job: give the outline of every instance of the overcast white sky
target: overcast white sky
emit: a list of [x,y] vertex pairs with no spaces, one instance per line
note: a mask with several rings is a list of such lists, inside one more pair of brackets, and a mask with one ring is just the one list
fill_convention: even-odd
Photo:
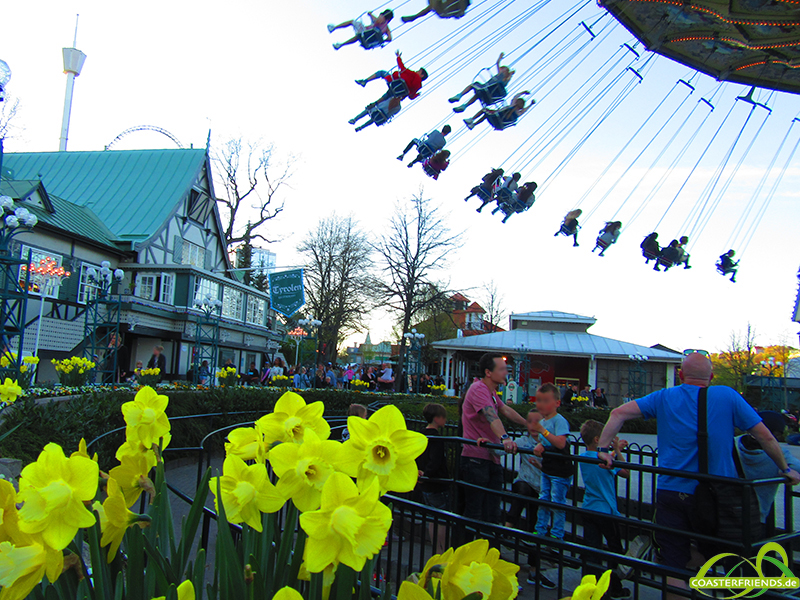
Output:
[[[714,80],[701,74],[692,79],[697,91],[681,105],[689,89],[679,85],[648,122],[647,118],[688,69],[661,57],[649,63],[645,77],[559,174],[551,174],[632,76],[628,74],[583,118],[568,116],[552,130],[563,142],[547,137],[548,127],[577,96],[576,90],[623,54],[614,52],[631,37],[617,25],[554,76],[548,78],[585,39],[576,32],[581,18],[593,23],[603,12],[592,3],[528,54],[538,34],[573,2],[553,2],[511,31],[509,23],[534,2],[515,2],[456,43],[441,40],[495,3],[477,0],[463,21],[429,18],[414,28],[400,26],[395,44],[368,52],[353,46],[334,52],[329,44],[349,36],[343,30],[330,36],[324,27],[375,7],[353,0],[288,2],[232,0],[119,3],[53,0],[4,5],[0,25],[0,55],[14,71],[7,93],[21,101],[13,138],[6,141],[6,152],[57,150],[64,91],[60,48],[71,45],[76,13],[81,13],[77,46],[89,56],[76,85],[69,150],[100,150],[127,127],[143,124],[162,126],[186,144],[204,145],[209,128],[214,141],[237,135],[274,143],[280,154],[299,157],[283,215],[267,227],[280,265],[296,265],[295,246],[316,220],[333,212],[355,215],[368,230],[380,233],[396,203],[421,189],[448,212],[451,229],[464,232],[463,247],[440,274],[454,287],[480,300],[479,288],[493,278],[501,289],[508,311],[562,310],[597,317],[592,333],[642,344],[721,349],[732,331],[753,323],[761,343],[785,340],[797,345],[798,325],[790,320],[797,289],[800,158],[795,157],[743,258],[737,285],[715,274],[714,261],[742,232],[737,224],[800,105],[796,96],[780,93],[769,98],[773,111],[709,220],[691,215],[744,121],[750,107],[740,102],[683,190],[679,189],[743,86],[727,85],[714,96],[717,107],[674,170],[666,169],[707,113],[696,101],[718,89]],[[452,141],[453,164],[436,182],[394,160],[408,140],[445,121],[461,126],[445,99],[468,83],[481,67],[492,65],[500,49],[510,53],[520,78],[529,67],[542,66],[526,83],[540,103],[515,128],[485,135],[483,126]],[[347,120],[384,92],[380,81],[361,89],[352,80],[392,66],[394,49],[401,48],[410,67],[426,66],[432,74],[420,97],[389,125],[355,134]],[[501,225],[499,215],[476,214],[477,200],[464,204],[463,197],[490,167],[502,164],[541,184],[534,209]],[[692,230],[692,270],[658,274],[643,264],[638,243],[665,217],[657,229],[664,243]],[[601,259],[590,253],[597,230],[613,215],[624,223],[620,242]],[[711,207],[767,113],[756,110],[706,207]],[[587,214],[577,249],[564,237],[552,237],[565,213],[579,204]],[[127,136],[118,148],[171,147],[169,140],[151,133]],[[760,205],[800,133],[796,124],[756,205]],[[579,200],[642,123],[644,127],[585,200]],[[392,320],[377,314],[370,325],[374,342],[390,334]],[[546,52],[573,35],[577,42],[557,57]],[[409,0],[397,15],[421,9],[425,0]],[[643,205],[662,174],[668,175],[662,189]],[[470,47],[495,30],[504,37]],[[628,64],[627,57],[596,90],[600,89]],[[674,141],[659,161],[658,154],[677,131]],[[538,153],[532,162],[524,158],[528,150]]]

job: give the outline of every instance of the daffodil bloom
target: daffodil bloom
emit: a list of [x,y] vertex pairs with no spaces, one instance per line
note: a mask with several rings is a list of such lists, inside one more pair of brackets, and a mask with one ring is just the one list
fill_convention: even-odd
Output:
[[170,430],[170,424],[165,411],[168,404],[167,396],[157,394],[153,388],[146,386],[138,391],[133,401],[127,402],[122,405],[122,411],[126,424],[126,438],[130,441],[137,440],[148,448],[159,443],[159,439],[165,436]]
[[[141,455],[147,455],[148,461],[154,465],[157,463],[157,458],[155,453],[151,447],[146,447],[137,440],[129,440],[119,446],[115,454],[115,458],[120,462],[122,462],[124,456],[133,457]],[[171,436],[169,433],[163,438],[164,442],[164,447],[166,447]]]
[[25,533],[41,533],[45,543],[55,550],[64,550],[80,528],[93,526],[96,518],[83,504],[94,499],[98,485],[99,469],[96,462],[81,456],[66,458],[61,447],[53,443],[48,443],[40,454],[37,461],[26,466],[21,473],[17,500],[24,503],[20,511],[20,530]]
[[302,444],[285,443],[279,444],[271,450],[269,456],[272,467],[279,479],[277,488],[286,498],[291,498],[296,507],[302,512],[312,511],[319,508],[321,495],[323,486],[335,469],[341,449],[341,443],[333,440],[321,440],[313,430],[309,429],[305,431],[305,438]]
[[9,541],[15,544],[26,545],[32,541],[30,536],[21,532],[19,528],[19,517],[16,505],[16,491],[11,483],[4,479],[0,479],[0,515],[2,515],[0,522],[0,542],[5,541]]
[[146,515],[139,515],[129,510],[125,503],[125,497],[117,490],[116,493],[109,495],[101,505],[97,500],[93,505],[93,509],[99,514],[102,534],[100,545],[104,547],[110,544],[107,561],[111,563],[116,555],[126,532],[127,528],[136,523],[149,523],[150,517]]
[[263,442],[268,451],[276,442],[288,442],[303,443],[305,431],[309,429],[313,430],[321,440],[327,440],[330,435],[330,425],[323,419],[324,406],[322,402],[316,402],[307,405],[301,396],[293,392],[285,392],[276,403],[273,413],[261,417],[256,423],[257,427],[263,436]]
[[97,463],[98,461],[98,456],[96,451],[93,456],[89,456],[86,442],[84,438],[81,438],[79,445],[79,449],[71,454],[70,457],[81,456],[92,460]]
[[489,548],[489,542],[484,539],[478,539],[454,550],[450,549],[443,555],[434,556],[429,560],[421,583],[425,583],[430,575],[430,568],[434,565],[446,565],[441,578],[442,594],[443,599],[459,599],[476,592],[480,592],[483,598],[489,600],[504,600],[514,598],[518,595],[518,583],[516,575],[519,566],[500,559],[499,551],[495,548]]
[[[338,564],[330,564],[322,572],[322,600],[328,600],[330,596],[331,590],[336,574]],[[299,580],[307,581],[311,581],[311,573],[309,572],[305,562],[302,562],[299,570],[298,577]]]
[[311,573],[321,572],[332,564],[342,563],[358,571],[362,570],[366,561],[380,551],[390,527],[392,519],[390,509],[379,501],[379,482],[375,481],[360,493],[352,479],[343,473],[336,472],[331,474],[322,489],[320,510],[300,514],[300,524],[308,536],[304,554],[307,570]]
[[259,455],[262,442],[262,437],[259,431],[254,427],[242,427],[230,431],[228,435],[228,441],[225,445],[226,456],[230,455],[239,457],[244,460],[255,460]]
[[40,583],[45,574],[48,553],[41,544],[33,544],[25,546],[15,546],[7,540],[0,544],[0,583],[3,600],[21,600],[27,597],[34,587]]
[[[262,532],[261,513],[274,513],[282,508],[286,500],[269,480],[265,465],[260,463],[248,466],[241,458],[234,456],[227,456],[223,464],[223,476],[210,479],[210,489],[215,497],[215,508],[219,510],[218,503],[221,499],[229,523],[246,523],[259,532]],[[220,486],[221,498],[216,495]]]
[[22,388],[19,386],[17,381],[13,381],[9,378],[5,378],[4,384],[0,384],[0,401],[6,404],[13,404],[22,393]]
[[118,491],[124,495],[126,506],[131,507],[143,491],[155,494],[154,486],[149,477],[149,472],[155,465],[155,454],[142,453],[142,454],[121,456],[120,465],[110,470],[108,484],[108,494],[112,495]]
[[272,600],[303,600],[303,596],[293,588],[286,586],[278,591],[273,597]]
[[574,591],[572,595],[572,600],[600,600],[607,591],[610,585],[611,571],[607,570],[601,576],[600,581],[597,580],[595,575],[587,575],[583,577],[579,586]]
[[409,581],[404,581],[401,585],[397,598],[397,600],[434,600],[434,598],[423,588]]
[[[195,591],[192,582],[187,580],[177,586],[177,600],[195,600]],[[165,600],[166,596],[163,596],[152,599],[155,600]]]
[[343,444],[340,470],[357,479],[359,487],[366,487],[375,479],[379,481],[381,494],[388,491],[408,492],[414,489],[419,474],[415,460],[427,447],[427,437],[420,433],[408,431],[403,415],[395,405],[387,405],[378,410],[367,420],[357,417],[349,417],[347,423],[351,438]]

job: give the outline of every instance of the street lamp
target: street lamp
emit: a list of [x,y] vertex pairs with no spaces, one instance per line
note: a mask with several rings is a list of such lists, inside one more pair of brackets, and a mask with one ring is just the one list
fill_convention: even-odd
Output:
[[197,316],[192,366],[194,384],[201,384],[200,370],[203,360],[208,360],[209,366],[208,384],[212,385],[215,380],[213,374],[217,366],[218,349],[220,338],[219,322],[217,315],[223,304],[218,298],[208,292],[205,296],[198,296],[193,300],[194,307],[199,310],[201,314]]
[[629,399],[639,398],[645,394],[646,382],[646,371],[643,366],[650,358],[642,354],[632,354],[628,356],[630,361],[629,370]]
[[314,341],[314,366],[316,369],[318,347],[317,349],[317,337],[314,332],[322,325],[321,321],[312,317],[298,320],[298,324],[304,329],[308,329],[308,337],[311,337]]
[[222,303],[218,298],[214,298],[211,294],[206,294],[206,297],[196,297],[193,305],[205,314],[206,318],[210,318],[213,313],[222,308]]
[[49,256],[40,260],[38,265],[32,262],[30,265],[22,265],[20,268],[22,272],[28,271],[29,283],[37,286],[40,299],[39,316],[35,341],[34,356],[38,356],[40,338],[43,315],[43,310],[46,298],[57,298],[59,289],[62,283],[63,279],[70,277],[71,273],[60,266],[57,263],[53,258]]
[[104,298],[108,295],[113,284],[121,282],[124,278],[125,274],[123,270],[118,268],[111,271],[109,261],[102,261],[100,270],[94,267],[90,267],[87,271],[87,275],[89,279],[98,289],[98,293],[99,297]]
[[422,333],[418,333],[416,329],[412,329],[411,332],[408,332],[402,335],[409,343],[409,351],[416,354],[417,361],[416,359],[415,372],[416,376],[415,392],[419,394],[419,387],[421,355],[422,345],[425,335]]

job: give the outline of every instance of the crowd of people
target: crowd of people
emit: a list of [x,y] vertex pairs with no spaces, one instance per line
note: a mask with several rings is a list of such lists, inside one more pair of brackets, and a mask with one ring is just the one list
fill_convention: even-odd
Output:
[[[791,486],[800,483],[800,462],[778,443],[787,429],[784,415],[769,411],[757,412],[734,390],[726,386],[710,386],[713,375],[711,360],[697,351],[685,357],[679,373],[682,385],[654,392],[612,410],[606,423],[588,419],[580,425],[580,437],[586,449],[580,456],[597,462],[579,462],[585,490],[582,508],[591,512],[582,516],[584,546],[625,554],[619,526],[605,515],[619,516],[616,479],[629,477],[628,470],[615,467],[614,461],[625,461],[622,454],[628,443],[617,435],[626,421],[636,418],[657,418],[659,467],[681,471],[689,476],[658,475],[654,522],[663,528],[655,532],[656,559],[665,566],[684,569],[690,564],[698,498],[694,498],[698,483],[690,474],[702,473],[698,439],[698,407],[701,397],[707,412],[707,472],[733,478],[741,475],[748,480],[782,476]],[[546,382],[536,392],[535,406],[525,417],[499,399],[498,388],[507,382],[508,368],[501,354],[485,354],[479,361],[480,378],[475,379],[461,398],[461,434],[477,444],[462,444],[459,479],[470,486],[460,508],[464,517],[516,528],[525,528],[521,515],[528,504],[527,525],[536,535],[564,540],[566,512],[551,505],[566,504],[569,490],[577,484],[571,450],[570,424],[558,410],[576,397],[604,398],[603,390],[578,390],[576,385],[563,389]],[[421,500],[432,507],[457,510],[455,499],[448,496],[450,488],[440,480],[449,479],[444,442],[437,440],[447,416],[443,406],[429,403],[423,411],[430,440],[426,451],[418,460]],[[609,598],[627,598],[632,593],[621,584],[624,571],[611,564],[606,567],[587,557],[583,560],[585,573],[598,574],[607,568],[613,569]],[[504,454],[517,454],[521,448],[527,451],[520,458],[511,491],[518,496],[505,506],[498,492],[506,490]],[[765,522],[771,512],[779,484],[756,488],[762,540],[766,533]],[[530,556],[528,583],[552,590],[557,585],[534,567],[536,556]],[[526,431],[521,437],[511,438],[500,417]],[[643,543],[628,545],[628,554],[640,557],[651,545]],[[700,543],[695,550],[708,559],[721,549]],[[527,496],[551,503],[534,507],[519,498]],[[670,585],[687,587],[681,579],[670,578]],[[486,448],[485,443],[502,445],[503,450]]]

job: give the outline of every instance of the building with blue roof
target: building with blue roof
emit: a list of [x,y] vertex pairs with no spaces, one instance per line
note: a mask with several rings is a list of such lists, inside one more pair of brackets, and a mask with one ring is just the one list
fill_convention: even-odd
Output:
[[[5,153],[0,174],[0,195],[8,195],[39,218],[36,228],[17,237],[12,253],[25,259],[30,254],[34,262],[48,256],[73,274],[62,285],[56,298],[45,300],[39,349],[41,359],[40,380],[55,380],[49,359],[79,355],[84,342],[86,304],[96,297],[97,289],[88,278],[88,270],[106,261],[126,272],[120,287],[122,301],[121,328],[123,343],[130,353],[130,365],[121,365],[122,370],[132,370],[137,361],[147,362],[155,345],[165,346],[168,379],[183,379],[191,367],[197,314],[193,299],[210,294],[221,301],[219,366],[229,359],[243,371],[253,362],[261,367],[268,347],[281,337],[267,294],[234,278],[215,198],[207,148],[117,151]],[[31,289],[23,352],[33,351],[41,298]]]
[[441,369],[449,388],[453,388],[456,382],[463,384],[470,378],[477,376],[477,361],[486,351],[504,354],[516,378],[524,381],[528,387],[524,395],[533,396],[537,387],[547,382],[562,386],[577,384],[580,390],[589,385],[592,389],[603,388],[612,406],[622,403],[631,388],[635,377],[638,396],[675,384],[675,370],[682,360],[682,353],[659,346],[649,347],[595,335],[587,330],[597,322],[595,318],[560,311],[548,310],[513,314],[509,318],[509,330],[470,336],[462,336],[432,343],[433,347],[445,355]]

